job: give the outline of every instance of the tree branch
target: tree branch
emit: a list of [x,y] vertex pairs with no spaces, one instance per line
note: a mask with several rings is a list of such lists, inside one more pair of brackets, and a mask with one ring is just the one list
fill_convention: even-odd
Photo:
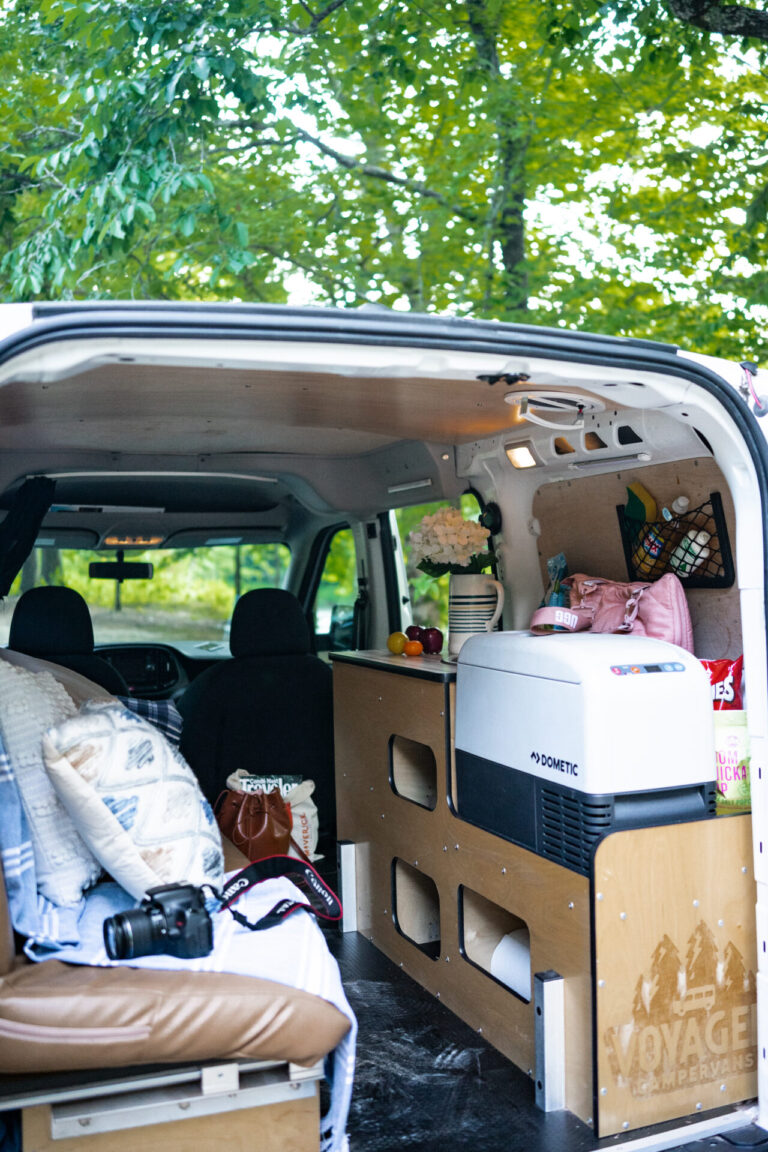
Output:
[[768,12],[760,11],[743,4],[723,4],[718,0],[667,0],[668,7],[673,16],[685,22],[707,31],[719,34],[760,39],[768,43]]
[[336,11],[338,8],[343,7],[347,0],[333,0],[324,8],[318,12],[314,12],[306,0],[300,0],[300,4],[310,18],[310,24],[305,27],[292,23],[288,25],[288,29],[295,35],[303,37],[311,35],[316,32],[320,24]]
[[451,202],[438,192],[423,183],[407,177],[402,177],[378,166],[366,164],[352,157],[346,156],[302,128],[294,126],[297,135],[306,142],[311,144],[321,152],[349,171],[395,185],[425,198],[431,199],[448,208],[454,215],[473,223],[478,221],[478,214],[471,209],[461,207]]
[[[526,160],[530,136],[521,131],[516,117],[517,109],[514,99],[510,98],[496,114],[496,132],[498,144],[498,183],[493,195],[486,228],[487,262],[483,307],[490,306],[494,293],[494,249],[498,244],[504,271],[503,286],[504,302],[509,309],[524,311],[528,302],[528,282],[526,264],[524,211],[526,192]],[[488,0],[465,0],[469,26],[473,38],[478,61],[488,77],[489,86],[498,86],[504,83],[501,73],[497,46],[498,12],[489,12]]]

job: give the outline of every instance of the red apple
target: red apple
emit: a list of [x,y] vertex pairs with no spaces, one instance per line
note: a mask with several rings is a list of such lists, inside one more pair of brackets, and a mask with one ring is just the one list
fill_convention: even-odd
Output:
[[437,654],[441,652],[443,645],[443,634],[437,627],[431,627],[424,630],[421,640],[425,654]]
[[424,629],[417,625],[413,624],[406,628],[405,632],[409,640],[422,641]]

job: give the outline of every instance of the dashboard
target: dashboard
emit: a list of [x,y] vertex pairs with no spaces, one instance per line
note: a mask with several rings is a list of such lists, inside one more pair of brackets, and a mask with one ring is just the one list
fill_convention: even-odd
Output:
[[214,663],[231,658],[228,644],[214,641],[193,642],[187,641],[174,646],[162,644],[121,644],[97,646],[95,651],[123,676],[129,687],[130,694],[138,697],[164,699],[180,695],[196,675]]

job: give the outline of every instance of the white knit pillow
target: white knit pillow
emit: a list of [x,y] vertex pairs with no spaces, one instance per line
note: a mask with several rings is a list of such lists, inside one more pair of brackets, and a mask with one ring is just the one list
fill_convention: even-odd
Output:
[[75,714],[76,708],[68,694],[49,672],[34,673],[0,660],[0,731],[20,793],[22,803],[30,828],[38,892],[58,906],[74,905],[81,899],[84,890],[98,879],[102,868],[82,839],[54,789],[45,769],[42,754],[42,734],[48,728]]
[[141,899],[148,888],[175,882],[221,886],[223,875],[223,855],[218,825],[192,771],[180,754],[152,725],[117,702],[88,701],[77,715],[49,730],[43,738],[43,753],[49,776],[84,840],[109,874],[136,899]]

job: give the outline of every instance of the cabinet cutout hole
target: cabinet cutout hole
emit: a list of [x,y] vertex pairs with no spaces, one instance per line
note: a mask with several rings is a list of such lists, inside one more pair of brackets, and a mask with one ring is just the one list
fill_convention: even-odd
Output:
[[531,1002],[531,986],[530,933],[524,920],[463,885],[459,889],[459,907],[460,947],[465,959],[526,1002]]
[[396,927],[401,934],[433,960],[439,959],[441,945],[440,934],[440,908],[438,891],[433,879],[399,858],[394,858],[392,865],[392,905]]
[[430,747],[422,743],[394,734],[390,739],[390,784],[395,794],[429,810],[434,810],[437,802],[437,767],[434,753]]

